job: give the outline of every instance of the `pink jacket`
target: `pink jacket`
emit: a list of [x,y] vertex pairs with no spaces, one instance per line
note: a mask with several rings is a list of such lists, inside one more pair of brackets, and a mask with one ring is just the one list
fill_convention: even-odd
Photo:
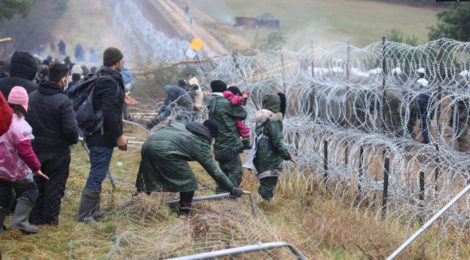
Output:
[[0,181],[10,182],[22,179],[33,172],[40,169],[41,165],[32,149],[31,142],[34,138],[32,134],[32,127],[25,121],[24,117],[20,117],[13,113],[12,122],[8,131],[4,134],[0,136]]
[[[226,90],[228,91],[224,91],[223,94],[225,98],[229,99],[232,104],[232,105],[239,106],[243,106],[245,105],[245,101],[241,96],[234,94],[230,91]],[[248,95],[248,92],[244,91],[241,93],[247,93]]]

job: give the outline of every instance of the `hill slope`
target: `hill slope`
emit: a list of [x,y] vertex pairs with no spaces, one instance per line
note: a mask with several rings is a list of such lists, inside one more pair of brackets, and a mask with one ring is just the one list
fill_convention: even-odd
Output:
[[[406,35],[415,34],[419,41],[423,42],[427,40],[427,27],[436,23],[436,9],[424,8],[364,0],[336,0],[332,1],[318,0],[297,0],[291,1],[275,0],[269,1],[268,5],[266,1],[238,0],[194,0],[192,5],[207,14],[220,23],[233,24],[233,17],[240,16],[246,16],[253,17],[268,12],[279,18],[281,22],[281,30],[287,33],[288,42],[287,48],[299,48],[313,41],[317,44],[324,46],[332,42],[342,42],[349,41],[356,45],[362,46],[380,40],[387,32],[394,28],[398,28]],[[239,32],[252,40],[257,32],[261,36],[267,33],[262,30],[248,30]]]

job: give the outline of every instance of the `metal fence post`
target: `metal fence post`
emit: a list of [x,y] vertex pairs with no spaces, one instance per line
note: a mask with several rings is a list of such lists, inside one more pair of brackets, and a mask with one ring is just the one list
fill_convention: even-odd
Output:
[[362,186],[361,188],[360,180],[362,177],[363,173],[364,149],[362,145],[360,148],[359,157],[359,161],[358,178],[358,193],[361,197]]
[[325,139],[323,148],[324,158],[324,170],[323,181],[322,181],[325,186],[325,188],[327,187],[328,171],[328,140],[327,142]]
[[383,180],[383,192],[382,211],[382,219],[385,219],[387,208],[388,191],[389,181],[389,158],[386,158],[385,155],[386,151],[384,149],[383,154],[384,161]]
[[420,201],[419,208],[421,212],[420,217],[420,221],[421,223],[424,222],[424,218],[423,213],[424,205],[425,187],[425,180],[424,173],[425,172],[421,171],[419,173],[419,199]]

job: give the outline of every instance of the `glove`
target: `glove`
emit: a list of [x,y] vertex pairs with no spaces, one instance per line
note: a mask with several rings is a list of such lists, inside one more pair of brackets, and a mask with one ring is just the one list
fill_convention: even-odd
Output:
[[242,193],[243,195],[243,190],[239,188],[235,187],[233,187],[230,193],[230,196],[234,198],[238,198],[241,197]]

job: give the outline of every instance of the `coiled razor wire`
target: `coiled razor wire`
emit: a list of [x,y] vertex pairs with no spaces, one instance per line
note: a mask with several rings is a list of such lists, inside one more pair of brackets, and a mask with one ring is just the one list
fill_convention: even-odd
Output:
[[[287,169],[281,181],[283,188],[294,191],[317,188],[319,183],[337,198],[350,201],[353,208],[364,209],[384,218],[390,216],[396,217],[397,221],[408,223],[410,227],[434,214],[465,186],[469,176],[470,160],[467,143],[467,129],[469,124],[470,80],[470,43],[446,39],[442,39],[417,46],[410,46],[402,43],[390,42],[384,40],[361,48],[355,47],[348,43],[338,44],[327,50],[309,46],[295,52],[280,48],[253,56],[229,55],[215,58],[210,62],[200,65],[202,84],[208,86],[211,80],[220,79],[252,93],[247,107],[249,117],[247,121],[253,129],[254,123],[249,120],[262,105],[262,96],[280,91],[286,94],[288,101],[288,109],[284,123],[284,135],[290,152],[298,158],[298,166],[286,162]],[[470,219],[469,198],[459,202],[446,213],[440,224],[441,238],[446,236],[449,229],[460,231],[456,249],[457,256],[460,241]],[[426,129],[429,134],[429,143],[423,143],[422,123],[427,123]],[[429,101],[422,106],[422,96],[429,96]]]
[[[374,214],[382,218],[393,217],[399,223],[406,223],[411,228],[436,213],[441,207],[466,186],[469,177],[470,159],[467,146],[467,130],[469,122],[470,82],[470,43],[443,38],[416,47],[384,40],[361,48],[355,47],[348,43],[338,44],[327,50],[310,45],[296,52],[280,48],[268,51],[254,56],[232,55],[217,57],[208,62],[196,65],[200,72],[201,87],[207,88],[211,80],[220,79],[243,90],[250,90],[251,96],[246,108],[250,117],[245,121],[254,129],[255,125],[251,120],[255,112],[262,107],[262,96],[282,91],[287,95],[288,107],[284,123],[284,135],[289,151],[298,159],[298,164],[286,163],[286,169],[280,183],[284,189],[295,192],[304,190],[323,189],[332,194],[335,199],[350,202],[351,206]],[[449,229],[457,234],[456,257],[470,218],[470,199],[464,198],[449,209],[439,223],[440,235],[436,246],[438,255],[440,241],[448,236]],[[423,143],[422,123],[427,122],[426,130],[429,134],[429,143]],[[191,120],[202,120],[207,118],[207,108],[195,115]],[[421,100],[423,96],[429,96],[429,102],[423,107]],[[181,111],[174,109],[169,118],[176,118]],[[418,73],[424,71],[424,77]]]

